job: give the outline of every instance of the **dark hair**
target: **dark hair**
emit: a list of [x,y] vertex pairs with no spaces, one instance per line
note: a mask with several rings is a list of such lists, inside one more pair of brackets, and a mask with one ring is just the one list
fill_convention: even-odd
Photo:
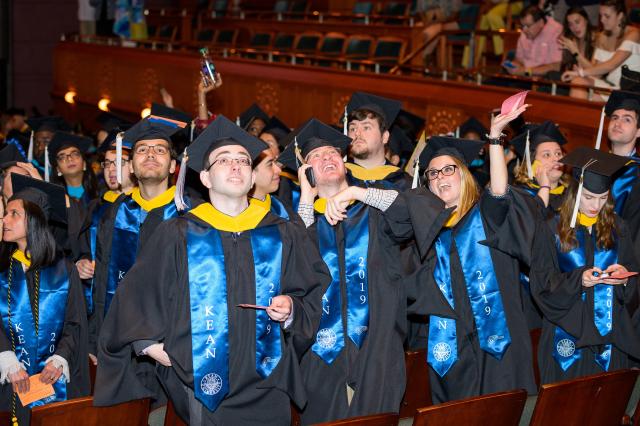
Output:
[[[26,250],[30,257],[31,265],[29,270],[37,270],[49,266],[55,261],[57,256],[55,239],[49,227],[44,213],[39,206],[29,201],[21,199],[25,211],[26,227],[26,237],[27,243]],[[15,243],[10,243],[2,241],[0,244],[0,270],[5,271],[8,269],[11,256],[17,247]],[[9,202],[20,198],[12,197]]]
[[[97,179],[95,175],[91,169],[91,164],[83,153],[81,153],[83,161],[85,162],[86,170],[83,171],[82,184],[83,188],[89,199],[94,199],[98,197],[98,183]],[[66,183],[63,176],[58,176],[55,173],[52,177],[52,182],[60,184],[66,188]],[[56,161],[56,167],[57,165],[57,159]],[[64,147],[61,149],[65,149]]]
[[352,111],[348,115],[348,123],[354,120],[360,121],[364,120],[368,118],[377,120],[379,125],[380,130],[381,134],[388,130],[388,124],[383,116],[375,111],[368,109],[364,108],[360,108]]
[[[564,28],[563,33],[564,37],[577,41],[578,41],[576,37],[569,28],[568,17],[573,14],[577,14],[583,17],[587,24],[584,41],[585,45],[584,51],[584,55],[587,59],[591,59],[595,50],[593,40],[593,32],[590,24],[589,17],[585,9],[581,6],[574,6],[569,9],[565,15],[563,23]],[[568,50],[563,49],[563,54],[561,66],[561,70],[572,69],[573,65],[577,63],[576,59],[573,56]]]
[[600,6],[604,6],[614,8],[616,15],[622,12],[623,18],[621,24],[621,33],[620,37],[623,37],[625,29],[628,22],[627,10],[626,5],[624,0],[603,0],[600,2]]
[[542,19],[545,23],[547,22],[546,17],[546,16],[543,10],[538,7],[534,5],[533,5],[526,7],[521,13],[519,19],[520,17],[520,21],[530,15],[534,21],[535,22],[536,22]]

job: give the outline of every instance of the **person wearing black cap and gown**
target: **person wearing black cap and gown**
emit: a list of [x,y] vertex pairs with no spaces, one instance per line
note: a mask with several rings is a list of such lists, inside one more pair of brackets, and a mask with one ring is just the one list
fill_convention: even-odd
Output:
[[567,141],[556,124],[548,120],[538,125],[528,125],[526,131],[513,138],[510,142],[521,160],[520,166],[515,175],[514,186],[521,189],[532,196],[540,205],[540,210],[545,219],[556,215],[564,199],[564,192],[571,177],[564,172],[564,168],[560,161],[564,155],[563,147]]
[[[461,124],[457,132],[462,139],[478,140],[485,141],[488,130],[479,120],[474,117],[471,117]],[[476,179],[480,187],[484,188],[490,179],[488,161],[486,161],[487,153],[486,147],[483,147],[478,156],[469,164],[469,168],[472,174]]]
[[[200,174],[202,183],[209,191],[210,202],[203,203],[183,216],[163,223],[141,252],[136,263],[126,276],[114,299],[106,319],[99,344],[99,364],[94,401],[95,405],[107,405],[149,396],[150,392],[137,377],[130,361],[131,346],[138,353],[145,352],[158,361],[158,374],[180,417],[190,425],[232,424],[253,425],[290,425],[290,398],[300,407],[306,402],[303,380],[299,370],[299,358],[311,343],[320,318],[322,289],[329,283],[328,274],[317,251],[307,237],[302,227],[273,214],[263,204],[248,200],[247,194],[253,182],[252,163],[267,146],[220,114],[190,146],[188,166]],[[241,307],[242,303],[261,305],[269,308]]]
[[[56,248],[56,244],[47,224],[48,220],[67,221],[64,188],[24,176],[12,174],[14,195],[9,199],[3,221],[3,240],[0,244],[0,288],[4,297],[0,304],[2,323],[0,340],[0,410],[13,412],[14,424],[28,425],[31,408],[51,403],[89,395],[90,389],[87,356],[87,331],[86,314],[80,280],[74,266]],[[24,407],[15,393],[27,391],[29,377],[40,373],[40,381],[54,386],[55,394]],[[38,341],[38,336],[46,336],[46,342]]]
[[45,116],[43,117],[35,117],[27,119],[27,123],[31,129],[30,141],[27,149],[21,153],[28,161],[33,163],[36,168],[44,175],[45,167],[48,160],[46,155],[46,150],[56,131],[71,131],[71,126],[58,116]]
[[97,179],[90,166],[85,156],[92,144],[92,139],[60,131],[55,133],[48,146],[49,163],[50,163],[54,172],[54,176],[51,180],[55,183],[61,184],[67,188],[67,193],[71,198],[79,201],[85,209],[91,201],[98,197]]
[[0,150],[0,165],[1,175],[2,197],[5,204],[13,194],[13,191],[11,183],[11,174],[20,174],[26,176],[30,176],[34,178],[41,179],[41,177],[36,168],[32,164],[27,162],[26,157],[23,156],[15,144],[9,144]]
[[354,161],[346,165],[354,184],[359,184],[366,187],[370,186],[391,189],[405,190],[411,188],[411,177],[402,170],[388,162],[385,155],[386,146],[389,141],[390,135],[389,131],[401,108],[401,102],[394,100],[362,92],[356,92],[352,96],[347,106],[347,134],[352,140],[349,149],[349,155]]
[[[536,393],[529,333],[522,305],[522,288],[517,285],[520,261],[528,265],[531,261],[530,247],[537,217],[534,204],[528,197],[510,189],[500,136],[504,127],[529,106],[525,105],[506,114],[494,117],[489,140],[491,179],[489,186],[481,193],[466,164],[476,157],[483,142],[443,137],[431,137],[419,160],[425,168],[429,191],[445,203],[447,222],[444,229],[431,233],[433,220],[422,213],[434,203],[424,188],[401,193],[384,213],[389,231],[397,238],[415,238],[424,263],[414,276],[414,284],[406,289],[411,301],[408,312],[423,315],[430,315],[427,355],[433,402],[437,403],[519,388],[526,389],[531,395]],[[344,205],[354,199],[362,200],[365,195],[361,189],[352,187],[329,200],[327,212],[330,220],[338,220],[344,216]],[[447,317],[433,311],[433,297],[429,289],[440,289],[455,317]],[[522,229],[522,224],[531,224],[530,228]]]
[[96,134],[97,149],[101,149],[103,143],[109,139],[108,136],[115,130],[125,130],[131,127],[133,123],[111,112],[100,112],[96,120],[100,125],[100,127]]
[[544,315],[544,323],[539,345],[538,359],[542,384],[631,367],[629,358],[640,359],[640,333],[633,327],[628,305],[635,295],[637,286],[637,277],[615,277],[620,273],[639,270],[632,240],[624,220],[616,215],[611,190],[612,176],[627,163],[627,158],[580,146],[561,160],[574,169],[574,176],[577,180],[567,189],[568,193],[558,215],[542,224],[534,239],[533,252],[536,260],[532,266],[530,275],[532,292]]
[[120,133],[119,129],[113,129],[98,150],[103,156],[101,163],[104,179],[108,189],[100,197],[93,200],[87,208],[84,222],[79,232],[79,244],[80,252],[76,264],[81,279],[86,280],[84,289],[88,314],[92,314],[93,308],[92,290],[95,267],[95,259],[96,245],[99,225],[102,217],[111,204],[116,202],[119,198],[131,194],[135,185],[129,166],[131,146],[123,141],[121,160],[121,182],[119,183],[116,169],[117,165],[116,136]]
[[[91,354],[95,354],[97,337],[100,332],[102,323],[119,283],[134,263],[138,253],[161,223],[166,220],[178,216],[179,212],[174,200],[176,187],[170,185],[170,178],[176,167],[175,152],[172,147],[171,136],[185,127],[187,123],[165,111],[165,116],[151,115],[137,123],[123,134],[123,143],[131,146],[132,155],[128,165],[130,171],[136,178],[138,185],[129,196],[120,197],[107,208],[99,222],[96,246],[93,297],[94,310],[89,320],[90,330],[90,346]],[[155,383],[153,365],[149,364],[149,381]]]
[[279,155],[284,146],[282,144],[283,139],[290,133],[291,129],[277,117],[273,115],[269,120],[259,136],[261,140],[268,144],[270,148],[276,156]]
[[[322,215],[327,198],[348,187],[346,169],[342,158],[349,145],[350,139],[334,129],[313,118],[288,135],[292,140],[279,159],[292,170],[297,170],[301,184],[301,200],[298,211],[331,273],[332,282],[325,292],[322,301],[323,313],[313,346],[305,355],[301,363],[309,401],[301,414],[303,425],[371,414],[398,411],[405,387],[405,376],[403,344],[406,330],[406,301],[401,279],[404,273],[398,244],[383,232],[384,222],[379,211],[364,202],[353,203],[347,210],[347,219],[333,227]],[[378,207],[393,201],[389,199],[378,199],[374,188],[369,188],[372,199],[367,201]],[[442,209],[442,204],[422,212],[426,219],[434,219]],[[312,187],[305,176],[309,169],[313,170],[316,186]],[[447,303],[440,297],[443,307]],[[434,290],[434,300],[439,297]],[[440,228],[436,221],[433,227]]]
[[258,137],[270,120],[270,116],[255,103],[253,103],[249,108],[241,113],[239,117],[239,123],[240,127],[252,135]]

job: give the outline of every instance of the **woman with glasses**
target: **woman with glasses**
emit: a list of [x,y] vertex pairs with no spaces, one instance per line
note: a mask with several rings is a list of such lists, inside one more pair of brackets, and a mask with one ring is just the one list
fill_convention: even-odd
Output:
[[[87,322],[80,281],[74,267],[57,248],[50,226],[51,221],[66,222],[65,191],[62,187],[20,175],[12,175],[14,194],[8,201],[3,220],[3,234],[0,246],[0,410],[11,412],[14,425],[28,425],[31,409],[38,406],[88,395],[90,391],[87,357]],[[22,405],[19,395],[31,389],[29,378],[36,375],[41,384],[52,385],[54,393],[27,405]]]
[[47,148],[49,157],[49,161],[55,174],[53,181],[64,185],[69,196],[74,199],[81,201],[83,207],[87,207],[90,201],[98,197],[97,185],[97,181],[94,173],[88,165],[84,155],[88,150],[92,144],[91,139],[64,132],[56,132],[53,138]]
[[[390,231],[398,239],[414,237],[424,261],[419,270],[406,280],[405,290],[409,301],[409,314],[430,315],[426,362],[430,365],[431,397],[437,403],[519,388],[536,393],[532,361],[532,351],[527,322],[522,307],[522,289],[518,282],[519,262],[530,263],[531,230],[521,229],[523,224],[536,223],[535,206],[531,199],[510,188],[504,154],[500,139],[505,126],[528,108],[528,104],[509,113],[496,116],[492,122],[489,141],[490,182],[484,191],[478,187],[467,166],[477,155],[484,142],[444,137],[432,137],[420,157],[420,163],[426,166],[427,190],[423,189],[401,193],[385,211]],[[328,221],[342,220],[344,209],[351,199],[376,198],[367,190],[351,187],[327,202]],[[445,206],[448,220],[431,247],[423,243],[433,240],[423,211],[434,204],[434,194]],[[428,296],[425,288],[438,288],[450,310],[444,311],[433,298]]]

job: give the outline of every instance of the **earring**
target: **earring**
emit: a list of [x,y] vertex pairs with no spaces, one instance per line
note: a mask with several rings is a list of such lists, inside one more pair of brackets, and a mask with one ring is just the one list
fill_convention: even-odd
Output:
[[83,171],[86,171],[86,162],[83,166]]
[[62,175],[62,174],[59,170],[57,173],[58,178],[59,177],[63,176]]

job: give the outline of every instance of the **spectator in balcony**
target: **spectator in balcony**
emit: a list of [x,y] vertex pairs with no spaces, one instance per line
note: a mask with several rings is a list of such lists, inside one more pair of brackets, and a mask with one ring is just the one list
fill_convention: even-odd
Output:
[[[479,29],[496,31],[506,29],[505,19],[509,14],[513,16],[519,14],[523,8],[523,1],[497,0],[490,0],[489,3],[491,3],[489,11],[482,16]],[[502,37],[498,35],[494,35],[492,38],[493,44],[493,53],[498,56],[503,54],[504,46]],[[481,55],[484,50],[486,41],[486,37],[482,36],[480,39],[478,51]]]
[[[618,0],[605,0],[600,3],[600,20],[603,30],[596,39],[596,48],[594,52],[594,64],[584,67],[579,65],[572,70],[565,71],[562,76],[562,80],[581,87],[572,87],[570,95],[577,98],[587,99],[588,91],[584,86],[616,90],[621,88],[622,69],[625,65],[632,71],[640,71],[640,31],[636,28],[627,25],[627,15],[624,1]],[[605,93],[596,93],[593,99],[606,100],[609,96]]]
[[510,63],[514,66],[504,66],[511,75],[528,76],[541,76],[550,71],[558,70],[562,59],[562,51],[558,42],[558,38],[562,33],[563,29],[562,25],[544,14],[543,10],[536,6],[528,6],[519,17],[522,31],[518,41],[515,59]]
[[431,40],[427,45],[424,52],[424,56],[425,64],[429,62],[430,56],[434,51],[438,44],[438,34],[447,30],[458,30],[459,26],[457,21],[458,13],[462,5],[462,0],[419,0],[417,3],[417,11],[421,14],[425,28],[423,31],[423,38],[424,42]]

